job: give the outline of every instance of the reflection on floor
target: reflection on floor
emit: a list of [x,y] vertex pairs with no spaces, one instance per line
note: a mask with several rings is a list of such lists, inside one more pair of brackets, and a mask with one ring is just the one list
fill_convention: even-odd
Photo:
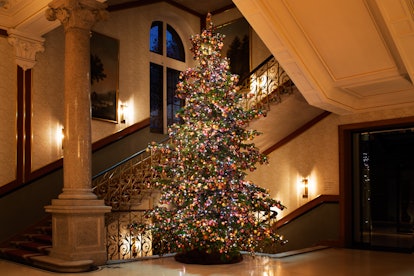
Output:
[[[228,265],[215,265],[209,266],[180,264],[170,257],[103,266],[92,272],[75,274],[65,273],[65,276],[73,275],[80,276],[130,276],[134,275],[157,276],[229,276],[233,275],[242,276],[265,276],[316,275],[320,276],[331,275],[361,275],[365,276],[372,275],[378,276],[387,275],[414,275],[414,254],[397,253],[330,248],[283,258],[272,258],[260,256],[253,257],[246,255],[241,263]],[[0,259],[0,274],[10,276],[28,275],[33,276],[49,276],[58,274],[32,268]]]
[[372,247],[381,248],[387,248],[409,252],[411,252],[414,248],[414,237],[412,229],[412,224],[402,224],[404,223],[397,224],[373,223],[372,227],[369,232],[364,232],[365,239]]

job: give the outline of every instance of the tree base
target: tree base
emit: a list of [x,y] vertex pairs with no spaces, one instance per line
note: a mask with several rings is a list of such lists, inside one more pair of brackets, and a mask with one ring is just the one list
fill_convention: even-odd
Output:
[[191,264],[211,265],[222,264],[232,264],[240,262],[243,260],[243,256],[239,253],[233,255],[229,255],[217,253],[208,253],[200,251],[195,249],[187,252],[179,253],[174,256],[175,260],[182,263]]

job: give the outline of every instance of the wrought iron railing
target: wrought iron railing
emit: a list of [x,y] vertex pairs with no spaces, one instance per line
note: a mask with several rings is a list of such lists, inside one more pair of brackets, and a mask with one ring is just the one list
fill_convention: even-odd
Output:
[[242,106],[247,110],[254,108],[260,108],[268,111],[272,102],[281,102],[281,95],[285,93],[291,93],[293,86],[293,84],[289,77],[274,56],[270,56],[252,71],[248,77],[240,81],[240,92],[246,95],[245,96],[242,102]]
[[111,206],[113,211],[121,211],[145,209],[152,208],[154,197],[158,194],[149,188],[149,180],[155,177],[154,172],[151,168],[153,164],[159,164],[160,158],[161,158],[160,154],[152,154],[145,150],[144,150],[137,153],[120,163],[115,165],[94,177],[92,183],[93,190],[99,199],[104,199],[106,205]]
[[140,223],[144,222],[144,215],[145,211],[153,207],[155,202],[157,202],[159,193],[149,188],[149,180],[155,176],[154,170],[151,170],[152,165],[160,162],[160,154],[152,154],[145,150],[135,154],[123,162],[112,167],[94,177],[92,182],[93,190],[99,199],[103,199],[107,205],[112,207],[112,211],[105,216],[107,252],[108,260],[113,261],[140,258],[153,255],[153,251],[152,236],[150,232],[137,234],[132,232],[131,225],[135,223]]
[[[152,165],[161,163],[161,154],[154,155],[149,151],[143,150],[120,163],[115,165],[94,177],[92,183],[94,193],[108,205],[112,207],[112,212],[106,215],[107,244],[108,260],[119,260],[134,259],[153,255],[155,246],[153,243],[151,233],[137,234],[132,232],[131,225],[143,222],[145,210],[151,209],[158,201],[159,193],[149,188],[149,180],[155,177],[155,172],[151,169]],[[246,93],[242,104],[245,109],[256,107],[268,110],[271,102],[280,102],[282,94],[291,92],[292,83],[286,73],[272,55],[250,73],[249,77],[241,81],[241,93]],[[276,212],[268,211],[258,211],[257,220],[271,224],[275,222]]]
[[114,211],[107,214],[105,218],[106,226],[107,248],[107,254],[108,260],[124,260],[147,257],[153,255],[152,236],[150,232],[148,231],[144,233],[134,233],[130,226],[134,223],[142,223],[146,220],[144,215],[145,211],[141,210],[136,211],[132,210],[127,211]]

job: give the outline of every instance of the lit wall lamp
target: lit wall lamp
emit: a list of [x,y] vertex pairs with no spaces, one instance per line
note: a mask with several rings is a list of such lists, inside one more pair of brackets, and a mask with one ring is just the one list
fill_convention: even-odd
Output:
[[56,144],[59,148],[63,149],[64,132],[64,129],[59,123],[56,128],[55,138],[56,140]]
[[121,104],[120,107],[120,123],[125,124],[126,122],[126,110],[128,106],[125,104]]
[[308,180],[307,178],[303,178],[302,180],[303,190],[302,198],[308,198]]
[[65,131],[63,127],[62,126],[61,133],[61,138],[60,136],[61,141],[61,145],[62,151],[64,149],[64,145]]

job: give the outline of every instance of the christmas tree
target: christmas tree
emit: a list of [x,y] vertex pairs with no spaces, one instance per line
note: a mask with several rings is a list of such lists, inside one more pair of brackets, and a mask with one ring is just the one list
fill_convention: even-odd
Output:
[[237,88],[238,76],[229,73],[229,60],[221,57],[224,35],[216,33],[212,22],[208,16],[206,29],[200,34],[191,37],[192,46],[191,50],[198,65],[181,73],[176,93],[178,98],[185,100],[185,105],[178,113],[181,123],[172,125],[169,129],[169,142],[161,144],[152,143],[149,148],[154,154],[161,153],[162,163],[153,167],[158,176],[150,185],[161,191],[160,205],[149,211],[147,215],[151,222],[149,226],[154,240],[160,240],[166,252],[191,252],[192,256],[201,256],[203,260],[206,255],[215,254],[222,261],[230,262],[234,256],[240,256],[240,251],[254,251],[260,241],[267,240],[277,243],[282,242],[281,237],[273,232],[269,223],[257,221],[257,213],[263,211],[269,212],[271,207],[285,208],[280,202],[271,198],[266,190],[244,179],[247,172],[254,170],[257,163],[267,163],[266,158],[251,141],[259,132],[246,129],[248,122],[262,115],[260,110],[243,110],[240,103],[242,97]]

